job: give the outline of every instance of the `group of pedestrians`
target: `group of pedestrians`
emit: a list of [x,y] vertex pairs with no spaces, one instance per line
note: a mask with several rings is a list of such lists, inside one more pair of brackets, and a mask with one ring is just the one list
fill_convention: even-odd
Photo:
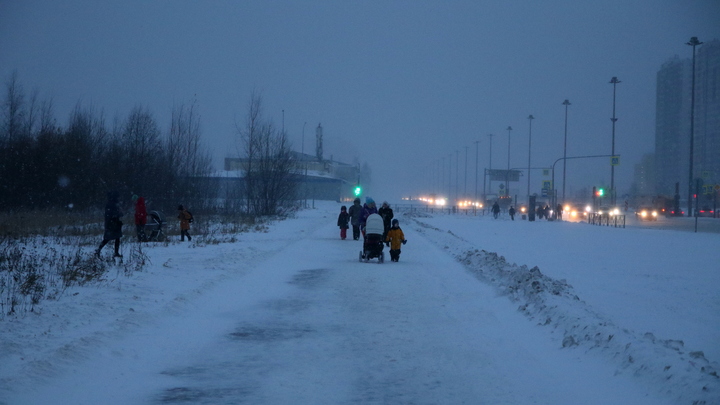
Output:
[[555,210],[553,211],[547,203],[545,206],[539,206],[536,210],[536,214],[539,219],[543,219],[543,217],[547,220],[553,219],[562,220],[563,208],[561,204],[557,205]]
[[355,198],[352,205],[348,210],[346,206],[341,206],[341,211],[338,217],[337,225],[340,229],[340,234],[341,240],[347,239],[347,231],[352,225],[353,235],[353,240],[359,240],[361,234],[365,239],[365,226],[368,217],[373,214],[379,214],[383,221],[384,231],[381,239],[390,247],[391,261],[398,261],[400,253],[400,245],[406,243],[403,233],[399,225],[399,221],[394,218],[394,213],[388,202],[384,201],[379,209],[377,208],[374,200],[370,197],[366,197],[366,202],[362,206],[360,198]]
[[[541,205],[534,210],[538,219],[547,218],[549,221],[552,215],[553,219],[562,220],[563,208],[561,204],[558,204],[555,211],[551,210],[550,206],[547,204],[543,206]],[[496,200],[491,208],[491,212],[494,218],[497,219],[501,210],[498,202]],[[512,221],[514,221],[514,217],[516,213],[514,206],[510,206],[508,213]]]
[[[113,257],[119,258],[123,257],[120,251],[120,246],[122,235],[122,228],[123,224],[122,219],[124,213],[121,208],[119,194],[117,191],[110,191],[107,196],[107,201],[104,213],[104,229],[103,240],[94,253],[99,257],[102,249],[110,242],[114,240],[114,253]],[[138,242],[144,242],[148,240],[145,230],[148,214],[145,199],[144,197],[133,195],[132,200],[135,204],[134,220],[137,238]],[[189,233],[190,227],[190,223],[193,222],[193,216],[183,205],[179,205],[178,208],[181,233],[181,241],[184,241],[186,236],[189,242],[191,238]]]

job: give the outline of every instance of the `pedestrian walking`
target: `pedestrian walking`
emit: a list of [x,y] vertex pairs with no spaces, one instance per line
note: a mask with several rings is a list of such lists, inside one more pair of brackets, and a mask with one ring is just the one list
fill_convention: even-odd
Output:
[[101,249],[112,240],[114,240],[114,257],[122,257],[119,251],[120,247],[120,240],[122,236],[122,219],[123,214],[119,204],[119,193],[116,191],[112,191],[108,193],[108,200],[105,207],[104,218],[104,233],[102,242],[96,251],[96,256],[100,257]]
[[384,201],[380,209],[378,209],[378,214],[383,218],[384,229],[383,237],[384,239],[391,227],[391,221],[394,217],[393,210],[389,205],[387,201]]
[[144,197],[139,197],[134,194],[133,199],[135,202],[135,213],[134,217],[138,242],[143,242],[148,240],[145,233],[145,226],[147,222],[147,212]]
[[184,238],[187,237],[188,241],[191,241],[191,237],[189,234],[190,224],[193,220],[193,217],[191,213],[185,209],[183,205],[179,205],[178,208],[179,213],[178,218],[180,220],[181,236],[181,241],[184,241]]
[[385,239],[386,245],[390,247],[390,251],[391,261],[398,262],[401,251],[401,246],[406,244],[407,240],[405,239],[404,234],[402,230],[399,226],[399,222],[397,219],[393,219],[392,222],[391,229],[389,230]]
[[500,208],[498,202],[496,201],[493,205],[491,209],[494,219],[497,219],[500,212]]
[[351,223],[353,232],[353,240],[359,240],[360,234],[360,218],[362,214],[363,207],[362,207],[360,198],[355,198],[352,206],[349,208],[348,213],[351,219]]
[[511,206],[508,212],[512,220],[514,221],[514,216],[516,212],[516,211],[513,206]]
[[372,214],[377,214],[378,212],[376,205],[374,201],[371,197],[366,197],[366,203],[364,204],[362,212],[360,218],[360,228],[363,235],[363,239],[365,236],[365,227],[367,218]]
[[349,227],[348,222],[349,224],[350,216],[348,212],[347,213],[347,209],[345,205],[341,206],[341,211],[338,217],[337,225],[339,226],[340,230],[340,234],[341,240],[345,240],[347,236],[347,230]]

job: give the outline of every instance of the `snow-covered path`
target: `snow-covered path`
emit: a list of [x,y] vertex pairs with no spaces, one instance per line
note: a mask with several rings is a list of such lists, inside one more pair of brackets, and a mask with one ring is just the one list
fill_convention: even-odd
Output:
[[154,268],[147,280],[168,279],[168,283],[135,287],[133,294],[148,293],[146,305],[134,307],[129,316],[126,308],[118,308],[110,317],[67,343],[69,354],[55,349],[43,360],[51,364],[46,375],[30,372],[31,384],[22,375],[14,389],[0,393],[0,403],[15,404],[187,404],[274,404],[295,403],[318,404],[376,403],[451,404],[669,404],[673,401],[659,398],[655,390],[630,374],[615,375],[615,366],[605,358],[563,348],[548,330],[528,321],[505,296],[497,296],[494,289],[478,280],[460,263],[408,223],[404,228],[408,240],[399,263],[358,263],[359,241],[340,241],[334,224],[336,206],[329,211],[317,210],[301,212],[298,218],[275,224],[268,233],[242,237],[239,243],[193,248],[181,245],[152,249]]

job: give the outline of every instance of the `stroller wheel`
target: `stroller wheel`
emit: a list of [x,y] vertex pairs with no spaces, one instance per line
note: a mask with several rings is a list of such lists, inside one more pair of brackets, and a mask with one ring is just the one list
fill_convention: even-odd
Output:
[[363,258],[363,253],[362,250],[359,254],[359,261],[362,262],[364,257]]
[[379,257],[378,259],[379,263],[384,263],[384,252],[381,252]]

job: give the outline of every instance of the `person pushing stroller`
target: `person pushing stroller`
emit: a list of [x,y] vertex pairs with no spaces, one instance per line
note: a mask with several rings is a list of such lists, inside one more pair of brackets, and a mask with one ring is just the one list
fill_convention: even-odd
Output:
[[398,262],[401,251],[401,246],[406,244],[407,240],[405,239],[404,234],[402,230],[399,226],[399,222],[397,219],[393,219],[391,228],[387,233],[385,240],[386,245],[390,247],[390,253],[391,261]]

